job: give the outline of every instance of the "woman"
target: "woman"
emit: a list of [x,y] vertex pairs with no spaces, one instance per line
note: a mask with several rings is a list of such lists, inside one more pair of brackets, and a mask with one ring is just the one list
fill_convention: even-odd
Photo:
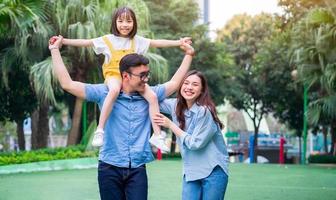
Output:
[[201,72],[193,70],[186,75],[179,89],[176,99],[168,99],[160,104],[161,112],[172,115],[172,121],[160,113],[154,119],[155,124],[171,129],[173,133],[177,136],[177,140],[179,144],[183,161],[183,179],[182,200],[201,200],[205,199],[214,200],[224,199],[226,188],[228,181],[228,155],[221,131],[223,125],[218,118],[214,104],[209,94],[208,87],[205,77]]

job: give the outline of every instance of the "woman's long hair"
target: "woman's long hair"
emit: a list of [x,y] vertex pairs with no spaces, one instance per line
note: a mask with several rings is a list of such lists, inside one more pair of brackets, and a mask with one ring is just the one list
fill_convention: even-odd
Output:
[[188,108],[187,105],[186,101],[181,94],[181,88],[184,82],[189,76],[194,75],[198,76],[201,80],[201,85],[202,87],[200,95],[195,101],[196,105],[203,106],[210,110],[212,116],[215,122],[219,125],[222,130],[224,126],[217,116],[217,112],[215,106],[215,105],[209,93],[208,86],[207,82],[204,76],[200,71],[192,70],[187,73],[180,85],[178,90],[177,97],[177,102],[176,111],[177,119],[180,125],[179,126],[183,131],[185,127],[185,117],[184,113],[187,108]]

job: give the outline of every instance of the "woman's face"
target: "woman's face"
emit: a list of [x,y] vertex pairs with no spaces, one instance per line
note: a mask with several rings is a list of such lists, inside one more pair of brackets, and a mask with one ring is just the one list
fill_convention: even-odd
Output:
[[116,23],[117,29],[121,36],[124,37],[128,37],[132,30],[133,30],[134,22],[131,16],[127,15],[127,13],[124,13],[118,17],[116,21]]
[[200,95],[202,90],[202,86],[201,79],[196,75],[191,75],[185,79],[182,85],[180,92],[182,96],[186,101],[189,107],[190,106],[191,106]]

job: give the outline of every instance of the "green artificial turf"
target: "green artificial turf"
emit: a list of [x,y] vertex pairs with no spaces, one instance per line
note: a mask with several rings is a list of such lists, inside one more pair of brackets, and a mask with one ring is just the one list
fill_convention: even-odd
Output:
[[[225,199],[230,200],[263,200],[270,199],[278,200],[282,199],[295,200],[336,200],[336,167],[330,167],[290,165],[252,164],[231,164],[229,168],[230,171],[228,187],[226,193]],[[97,180],[97,169],[77,169],[75,170],[69,170],[42,172],[22,173],[0,175],[0,200],[94,200],[99,199]],[[181,170],[182,164],[180,160],[165,160],[153,162],[147,165],[147,169],[149,180],[149,200],[171,200],[180,199],[181,187]]]

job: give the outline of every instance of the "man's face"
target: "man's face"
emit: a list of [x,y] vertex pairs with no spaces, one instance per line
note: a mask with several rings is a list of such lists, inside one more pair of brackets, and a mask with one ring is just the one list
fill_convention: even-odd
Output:
[[150,77],[149,76],[150,70],[148,66],[146,65],[142,65],[138,67],[132,67],[127,71],[125,75],[128,81],[129,89],[133,91],[142,92],[144,92],[146,83],[148,82]]

